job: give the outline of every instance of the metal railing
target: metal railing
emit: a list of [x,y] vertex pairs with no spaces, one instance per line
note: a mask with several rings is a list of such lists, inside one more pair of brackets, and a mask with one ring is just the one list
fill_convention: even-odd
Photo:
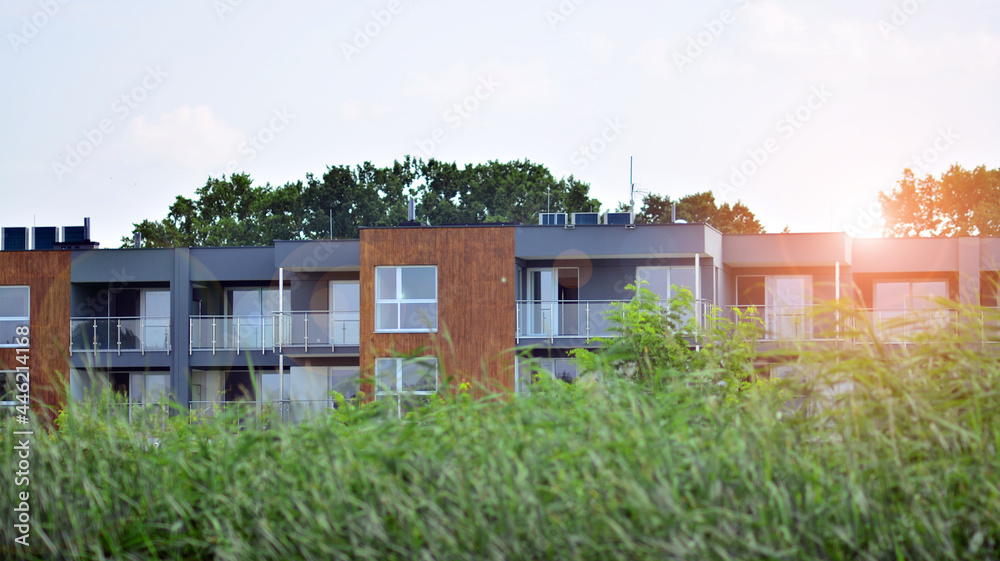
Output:
[[360,342],[360,324],[358,312],[305,311],[301,312],[287,312],[256,316],[191,316],[190,321],[189,353],[195,351],[210,351],[214,353],[222,351],[265,351],[279,352],[287,348],[329,348],[334,351],[337,346],[358,346]]
[[215,353],[221,351],[261,351],[274,350],[277,346],[277,316],[273,315],[245,316],[204,315],[190,317],[189,324],[189,351],[211,351]]
[[242,423],[247,422],[253,423],[284,422],[300,423],[336,408],[336,401],[331,398],[311,400],[253,401],[244,400],[232,401],[189,401],[189,407],[194,419],[201,418],[214,418],[227,414],[231,414]]
[[835,312],[821,306],[805,305],[781,305],[747,306],[727,306],[719,308],[719,317],[725,318],[737,324],[744,322],[753,322],[761,326],[760,340],[767,341],[796,340],[815,340],[836,338],[838,318]]
[[[815,305],[778,305],[774,306],[730,306],[722,308],[720,316],[738,323],[744,321],[760,322],[763,328],[760,340],[767,341],[798,340],[834,340],[856,342],[868,341],[873,338],[883,342],[908,342],[918,337],[938,332],[943,329],[953,334],[958,322],[958,311],[946,308],[922,309],[856,309],[839,311],[829,306]],[[984,317],[984,326],[989,325]]]
[[[628,302],[623,300],[540,301],[518,301],[516,305],[517,327],[516,338],[542,338],[552,340],[559,338],[586,338],[614,336],[612,314],[617,313],[615,304],[622,304]],[[693,316],[696,326],[703,328],[706,324],[706,315],[711,310],[712,302],[703,299],[695,302]],[[661,306],[666,306],[670,300],[660,300]]]
[[[885,342],[911,342],[916,338],[937,333],[957,334],[959,312],[953,309],[941,308],[932,309],[861,309],[857,310],[866,324],[870,326],[878,340]],[[864,330],[854,329],[855,334]],[[857,329],[863,326],[854,325]],[[859,341],[865,338],[858,336]]]
[[279,314],[284,318],[284,332],[279,343],[279,347],[303,348],[306,352],[311,348],[320,348],[329,347],[332,351],[338,346],[358,346],[360,342],[360,316],[358,312],[312,311],[298,311]]
[[170,317],[147,317],[71,318],[71,352],[115,352],[119,354],[123,352],[171,352],[170,330],[171,322]]

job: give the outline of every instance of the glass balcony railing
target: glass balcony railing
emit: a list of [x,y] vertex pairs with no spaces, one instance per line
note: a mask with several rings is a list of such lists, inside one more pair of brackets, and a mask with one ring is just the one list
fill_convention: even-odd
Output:
[[958,326],[958,310],[943,308],[932,308],[930,309],[869,309],[857,310],[861,316],[859,320],[870,326],[875,337],[882,342],[911,342],[924,336],[932,336],[936,333],[955,334]]
[[288,312],[257,316],[192,316],[190,320],[190,351],[281,351],[287,348],[300,348],[307,351],[311,348],[329,347],[332,351],[338,346],[358,346],[360,342],[359,312],[308,311],[304,312]]
[[[722,309],[722,316],[736,322],[745,321],[758,321],[763,328],[760,340],[767,341],[800,340],[834,340],[864,342],[874,339],[884,342],[908,342],[927,334],[940,333],[942,329],[953,334],[958,320],[958,311],[944,308],[926,309],[858,309],[838,311],[828,306],[804,305],[799,306],[779,305],[775,306],[730,306]],[[988,322],[984,318],[984,336],[996,330],[990,330]]]
[[[578,338],[587,339],[595,337],[613,336],[615,333],[610,329],[613,324],[612,314],[616,313],[615,304],[625,302],[618,300],[589,300],[585,301],[517,301],[517,338]],[[696,301],[693,316],[698,326],[705,326],[705,314],[711,309],[711,302],[706,300]],[[660,304],[665,306],[668,301],[664,299]]]
[[301,348],[307,351],[311,348],[328,347],[332,350],[339,346],[358,346],[360,342],[360,321],[359,312],[304,311],[306,312],[287,312],[283,313],[285,330],[280,341],[282,347]]
[[170,317],[113,317],[111,318],[71,318],[71,352],[115,352],[119,354],[123,352],[171,352],[170,331]]
[[261,351],[272,350],[277,347],[278,319],[276,315],[245,316],[191,316],[190,321],[190,350],[195,351]]

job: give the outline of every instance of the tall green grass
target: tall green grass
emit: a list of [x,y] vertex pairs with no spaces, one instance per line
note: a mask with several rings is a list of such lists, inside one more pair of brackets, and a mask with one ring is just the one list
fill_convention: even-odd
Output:
[[832,559],[1000,559],[1000,362],[990,348],[968,342],[972,333],[939,334],[938,342],[896,347],[875,342],[838,349],[803,350],[794,357],[803,374],[751,384],[734,397],[711,370],[657,376],[655,385],[605,377],[572,385],[540,381],[528,396],[473,399],[463,394],[441,399],[398,422],[381,404],[342,408],[303,425],[246,423],[236,416],[192,422],[172,418],[164,430],[132,426],[92,404],[71,404],[53,432],[36,432],[31,455],[32,548],[13,546],[12,423],[2,431],[3,555],[39,559]]

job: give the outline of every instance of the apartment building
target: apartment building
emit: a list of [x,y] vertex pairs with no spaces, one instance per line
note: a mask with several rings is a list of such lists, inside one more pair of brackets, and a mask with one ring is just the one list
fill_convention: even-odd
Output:
[[[894,320],[926,315],[936,322],[955,321],[933,298],[996,308],[1000,238],[898,239],[851,239],[843,233],[724,235],[706,224],[601,224],[594,217],[543,216],[539,225],[464,225],[429,227],[363,228],[357,240],[279,241],[266,247],[25,251],[1,253],[0,331],[25,320],[49,349],[34,349],[38,381],[69,380],[73,399],[83,399],[88,390],[109,385],[125,397],[131,410],[170,398],[208,415],[232,403],[285,404],[285,415],[295,421],[332,406],[331,392],[393,400],[401,414],[438,392],[446,380],[468,384],[478,391],[527,390],[534,370],[569,382],[578,375],[570,350],[592,346],[591,337],[609,334],[608,313],[614,303],[632,298],[628,285],[639,279],[665,300],[679,287],[687,287],[695,297],[694,319],[701,322],[713,306],[726,313],[753,306],[765,324],[762,347],[771,348],[801,340],[844,342],[833,317],[813,314],[816,302],[848,300],[890,340],[907,340],[907,326]],[[29,287],[29,316],[23,316],[24,287]],[[38,399],[58,405],[57,394],[39,394]],[[11,349],[0,349],[0,359],[10,361]]]

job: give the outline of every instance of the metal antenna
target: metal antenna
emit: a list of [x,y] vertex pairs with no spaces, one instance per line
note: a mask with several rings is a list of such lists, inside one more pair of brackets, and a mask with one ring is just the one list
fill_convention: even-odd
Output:
[[635,191],[635,185],[633,179],[633,161],[634,157],[630,156],[630,209],[634,216],[635,210],[635,203],[634,199]]

